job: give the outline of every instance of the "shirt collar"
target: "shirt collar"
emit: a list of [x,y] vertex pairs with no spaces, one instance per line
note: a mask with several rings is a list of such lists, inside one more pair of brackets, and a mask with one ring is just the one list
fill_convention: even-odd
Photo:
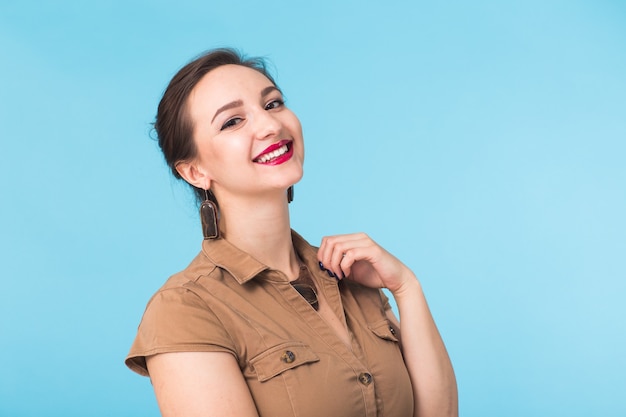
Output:
[[[227,271],[241,284],[242,284],[252,279],[262,272],[270,268],[239,248],[222,238],[204,240],[202,244],[202,251],[209,259],[213,263],[217,266]],[[316,249],[310,245],[307,241],[294,231],[291,231],[294,248],[310,270],[317,265],[316,254]]]

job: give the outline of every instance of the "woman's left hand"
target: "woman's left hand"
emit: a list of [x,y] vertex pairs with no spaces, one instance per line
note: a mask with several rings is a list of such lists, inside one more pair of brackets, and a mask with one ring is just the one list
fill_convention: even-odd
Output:
[[366,286],[376,288],[387,288],[393,293],[400,291],[411,282],[415,282],[416,278],[412,271],[396,258],[375,242],[365,233],[350,234],[323,237],[318,253],[318,260],[322,263],[324,268],[335,274],[339,279],[346,278]]
[[[324,237],[318,252],[318,258],[325,268],[341,278],[346,278],[369,287],[387,288],[392,292],[400,315],[400,326],[403,357],[410,375],[415,399],[415,416],[439,416],[458,417],[458,398],[455,375],[450,360],[429,309],[418,281],[412,271],[396,258],[381,247],[364,233]],[[397,323],[392,312],[388,311],[389,321]]]

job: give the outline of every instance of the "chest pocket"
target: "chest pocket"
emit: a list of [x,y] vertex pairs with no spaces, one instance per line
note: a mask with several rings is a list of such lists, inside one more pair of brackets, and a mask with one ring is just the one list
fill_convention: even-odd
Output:
[[382,339],[395,342],[399,341],[396,336],[396,332],[387,320],[381,320],[383,321],[376,322],[368,325],[369,329],[377,336]]
[[313,352],[309,346],[299,342],[286,342],[268,349],[248,361],[256,374],[259,381],[264,382],[286,371],[308,363],[318,362],[321,359]]

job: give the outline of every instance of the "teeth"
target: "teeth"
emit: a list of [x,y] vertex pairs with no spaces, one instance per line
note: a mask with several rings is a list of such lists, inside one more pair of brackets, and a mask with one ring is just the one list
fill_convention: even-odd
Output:
[[265,163],[284,154],[288,151],[288,147],[287,145],[283,145],[282,147],[273,151],[263,155],[257,159],[257,162],[264,163]]

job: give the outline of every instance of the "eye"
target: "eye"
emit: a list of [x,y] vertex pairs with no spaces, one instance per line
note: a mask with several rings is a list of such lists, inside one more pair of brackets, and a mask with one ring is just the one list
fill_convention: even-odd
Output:
[[222,126],[220,130],[224,130],[237,125],[238,124],[243,120],[237,116],[226,121]]
[[271,101],[265,106],[266,111],[267,110],[270,110],[278,108],[284,106],[284,100],[280,99],[276,99]]

